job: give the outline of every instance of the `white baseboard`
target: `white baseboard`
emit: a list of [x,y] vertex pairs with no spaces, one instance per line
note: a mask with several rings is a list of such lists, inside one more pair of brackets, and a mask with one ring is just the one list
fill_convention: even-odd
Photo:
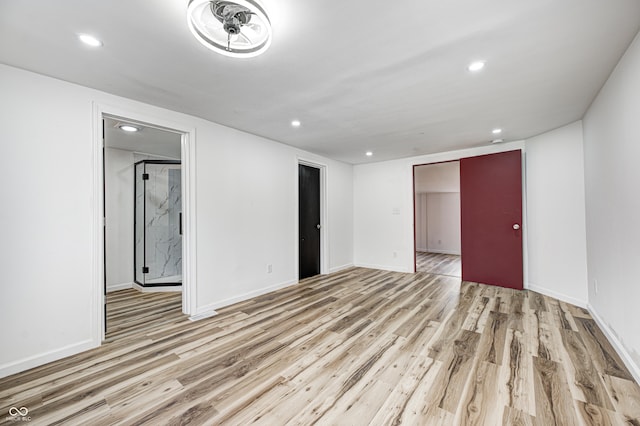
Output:
[[205,318],[216,314],[215,310],[219,308],[227,306],[240,302],[280,289],[297,284],[299,280],[295,280],[291,281],[288,281],[242,294],[218,301],[202,306],[196,308],[196,312],[189,319],[195,320]]
[[551,290],[547,288],[536,285],[527,282],[526,289],[530,290],[552,297],[561,301],[569,303],[582,308],[587,308],[587,302],[555,291]]
[[85,341],[70,345],[41,354],[32,356],[21,360],[5,364],[0,367],[0,378],[6,377],[16,373],[23,372],[29,369],[43,365],[73,355],[98,347],[101,344],[92,340],[87,340]]
[[451,250],[430,249],[427,249],[423,251],[425,251],[431,253],[445,254],[456,255],[461,255],[461,253],[459,251]]
[[210,311],[203,312],[199,314],[190,316],[189,319],[191,321],[196,321],[215,316],[218,314],[217,311],[213,310],[208,310]]
[[399,272],[412,272],[414,271],[410,271],[405,268],[397,266],[375,265],[377,264],[355,263],[354,266],[359,267],[372,269],[376,269],[388,271]]
[[636,383],[640,383],[640,365],[637,365],[611,328],[608,325],[600,316],[592,305],[588,304],[587,308],[593,318],[623,361],[625,365],[635,379]]
[[129,283],[124,283],[107,285],[107,293],[126,289],[130,289],[133,288],[134,283],[132,282],[127,282]]
[[338,272],[352,267],[355,266],[351,263],[352,264],[347,264],[335,267],[329,269],[329,273],[333,273]]
[[417,247],[416,250],[418,252],[428,252],[429,250],[427,248],[421,247]]
[[133,283],[133,289],[145,293],[150,292],[148,293],[157,292],[182,292],[182,286],[162,286],[144,287],[136,283]]

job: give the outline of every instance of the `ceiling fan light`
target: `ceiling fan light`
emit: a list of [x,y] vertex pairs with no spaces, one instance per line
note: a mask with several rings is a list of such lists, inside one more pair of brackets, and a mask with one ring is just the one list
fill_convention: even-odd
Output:
[[254,57],[266,51],[271,44],[272,32],[270,21],[264,8],[257,0],[189,0],[187,15],[189,29],[197,40],[208,48],[216,52],[229,57],[245,58]]

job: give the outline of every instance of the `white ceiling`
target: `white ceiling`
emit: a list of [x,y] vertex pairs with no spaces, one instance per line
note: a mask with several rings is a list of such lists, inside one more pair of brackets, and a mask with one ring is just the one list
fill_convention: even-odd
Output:
[[[181,159],[181,135],[177,133],[145,126],[140,124],[111,118],[104,118],[105,140],[105,147],[114,148],[146,154],[150,154],[175,159]],[[141,130],[134,133],[123,131],[118,127],[122,124],[131,124]]]
[[[194,39],[186,25],[186,0],[141,1],[105,0],[0,0],[0,62],[196,116],[354,164],[483,145],[493,138],[491,128],[503,127],[506,141],[526,138],[580,119],[640,27],[640,0],[441,0],[407,1],[350,0],[346,1],[263,0],[273,23],[273,44],[265,54],[252,59],[233,59],[211,52]],[[75,35],[81,31],[97,35],[105,45],[94,50],[79,43]],[[469,62],[479,59],[488,61],[482,73],[470,74],[466,68]],[[303,122],[297,130],[289,125],[293,118]],[[368,149],[375,153],[371,158],[363,155]]]

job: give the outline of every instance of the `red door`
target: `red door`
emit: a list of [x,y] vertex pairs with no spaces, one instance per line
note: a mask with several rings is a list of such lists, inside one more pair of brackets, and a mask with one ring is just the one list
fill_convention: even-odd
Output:
[[462,280],[470,281],[517,289],[523,289],[522,208],[521,150],[460,159],[461,230]]

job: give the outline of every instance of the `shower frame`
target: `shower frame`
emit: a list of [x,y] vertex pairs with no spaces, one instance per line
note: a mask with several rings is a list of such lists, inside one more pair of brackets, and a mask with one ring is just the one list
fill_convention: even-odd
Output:
[[[142,287],[147,288],[174,286],[182,286],[182,282],[143,283],[139,282],[137,279],[137,269],[138,265],[137,261],[136,236],[137,203],[138,189],[136,183],[136,173],[138,164],[143,164],[144,169],[144,173],[146,173],[146,164],[159,164],[178,165],[182,166],[182,162],[179,160],[154,160],[146,159],[134,163],[133,171],[134,175],[134,221],[133,244],[133,273],[134,283]],[[146,242],[146,224],[143,223],[143,234],[142,242],[143,246],[143,263],[146,263],[146,255],[147,251]],[[145,200],[143,203],[143,221],[146,221],[146,208],[147,204]],[[180,235],[182,235],[182,213],[180,213],[179,225],[180,231]],[[146,182],[143,183],[146,190]],[[143,275],[147,272],[142,271]],[[144,195],[145,190],[143,190]]]

